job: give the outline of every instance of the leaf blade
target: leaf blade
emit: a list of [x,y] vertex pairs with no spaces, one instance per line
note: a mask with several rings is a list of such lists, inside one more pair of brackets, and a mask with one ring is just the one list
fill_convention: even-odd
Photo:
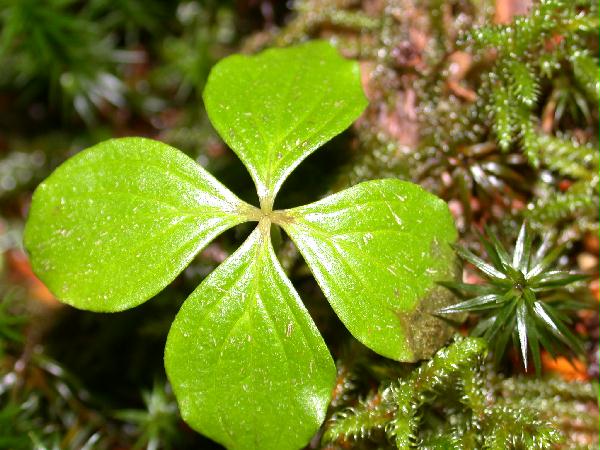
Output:
[[76,307],[96,311],[118,311],[136,306],[156,294],[175,278],[204,246],[224,230],[247,220],[247,213],[253,208],[239,199],[191,159],[172,147],[157,141],[140,138],[125,138],[106,141],[81,152],[63,164],[35,190],[24,240],[30,255],[34,271],[59,299]]
[[[298,247],[325,295],[344,324],[356,338],[375,351],[390,358],[411,361],[429,356],[449,337],[450,330],[446,322],[434,315],[438,309],[455,302],[453,295],[436,282],[456,277],[457,267],[451,245],[456,240],[456,231],[446,203],[414,184],[393,179],[365,182],[312,204],[285,211],[289,218],[281,224]],[[422,209],[427,207],[427,220],[423,219]]]
[[437,311],[441,314],[446,314],[460,312],[472,312],[498,308],[508,300],[504,297],[495,293],[493,293],[469,299],[453,305],[447,306]]
[[230,448],[251,449],[267,448],[292,449],[303,447],[318,429],[323,420],[335,380],[335,365],[318,331],[277,261],[268,238],[257,229],[238,250],[213,272],[185,302],[170,330],[165,351],[165,365],[184,419],[195,429]]
[[356,62],[343,59],[331,45],[324,41],[314,41],[297,46],[281,49],[270,49],[254,56],[235,55],[221,60],[212,70],[203,94],[207,111],[211,121],[223,139],[236,153],[247,167],[256,185],[261,203],[267,203],[271,207],[275,195],[288,175],[301,161],[327,141],[347,128],[362,113],[367,103],[360,84],[359,68]]

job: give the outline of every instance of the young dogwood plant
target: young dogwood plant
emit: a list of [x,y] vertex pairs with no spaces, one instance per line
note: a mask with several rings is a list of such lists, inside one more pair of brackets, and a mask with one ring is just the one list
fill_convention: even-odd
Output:
[[356,62],[345,60],[327,43],[318,41],[284,49],[271,49],[254,56],[234,55],[223,60],[213,68],[204,92],[205,107],[216,130],[246,165],[258,189],[260,209],[243,202],[185,154],[160,142],[139,138],[110,139],[82,152],[60,166],[35,192],[24,238],[35,271],[60,300],[78,308],[110,313],[139,305],[167,286],[211,240],[228,228],[249,220],[259,223],[241,247],[201,283],[185,302],[170,329],[165,352],[165,367],[184,419],[195,429],[232,449],[294,449],[304,446],[322,423],[335,381],[335,367],[325,343],[277,259],[270,238],[271,225],[281,226],[296,244],[337,315],[356,338],[376,352],[403,362],[430,356],[447,338],[451,331],[432,313],[453,302],[452,296],[435,282],[453,276],[453,252],[449,244],[456,240],[456,232],[446,204],[414,184],[393,179],[368,181],[306,206],[273,211],[274,197],[291,171],[321,145],[348,127],[366,107]]

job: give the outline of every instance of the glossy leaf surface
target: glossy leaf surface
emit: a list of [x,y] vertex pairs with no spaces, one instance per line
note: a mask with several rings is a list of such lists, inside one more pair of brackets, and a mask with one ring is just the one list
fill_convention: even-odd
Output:
[[126,138],[106,141],[78,154],[59,167],[35,192],[25,232],[25,244],[30,253],[33,270],[59,299],[76,307],[96,311],[118,311],[138,305],[160,291],[177,276],[207,243],[226,229],[246,220],[245,214],[253,208],[240,200],[194,161],[177,150],[161,142],[140,138]]
[[255,182],[261,203],[271,207],[276,193],[285,179],[300,162],[320,146],[344,130],[362,113],[367,103],[360,84],[359,68],[356,62],[343,59],[331,45],[323,41],[313,41],[299,46],[282,49],[269,49],[255,56],[234,55],[222,60],[212,69],[203,95],[207,111],[211,121],[221,136],[246,165]]
[[276,258],[270,242],[268,224],[261,224],[241,247],[210,275],[186,301],[173,324],[167,341],[165,363],[168,375],[175,391],[183,418],[194,428],[231,449],[273,449],[280,450],[301,448],[307,443],[323,421],[335,379],[335,367],[322,338]]
[[229,227],[251,219],[260,223],[244,244],[208,277],[185,302],[170,331],[165,352],[166,369],[184,419],[190,426],[231,449],[297,449],[306,445],[322,423],[336,377],[335,367],[323,340],[275,256],[270,239],[271,222],[283,226],[299,248],[337,314],[358,339],[381,355],[410,362],[433,354],[451,333],[447,324],[431,314],[453,302],[451,293],[435,283],[454,277],[451,244],[457,237],[446,203],[413,184],[392,179],[364,183],[310,205],[283,211],[271,211],[275,195],[290,172],[309,154],[350,125],[366,106],[356,63],[344,59],[326,42],[314,42],[284,49],[271,49],[254,56],[237,55],[225,59],[212,70],[203,97],[213,125],[246,165],[257,186],[262,210],[244,203],[184,154],[160,142],[133,138],[108,141],[82,152],[62,165],[35,192],[24,238],[36,273],[62,301],[90,311],[117,311],[138,305],[165,287],[210,240]]
[[457,237],[453,221],[446,203],[416,185],[398,180],[389,179],[365,182],[315,203],[286,211],[287,219],[282,225],[298,247],[336,313],[355,337],[373,350],[385,356],[404,361],[412,361],[432,355],[452,332],[443,321],[432,315],[439,307],[453,302],[453,296],[435,282],[452,278],[455,265],[451,245]]

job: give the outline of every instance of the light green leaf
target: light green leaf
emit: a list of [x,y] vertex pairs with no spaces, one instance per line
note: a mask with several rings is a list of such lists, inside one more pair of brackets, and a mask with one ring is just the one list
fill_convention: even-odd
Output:
[[297,449],[305,446],[323,421],[335,380],[335,366],[317,329],[276,258],[268,236],[268,220],[264,220],[241,247],[209,276],[186,301],[171,327],[165,350],[165,365],[185,421],[198,431],[231,449]]
[[457,234],[446,203],[414,184],[398,180],[389,179],[365,182],[312,204],[285,211],[280,222],[299,249],[336,313],[354,336],[368,347],[385,356],[403,361],[412,361],[432,355],[452,333],[445,322],[433,315],[438,310],[454,302],[452,294],[435,282],[453,278],[455,274],[454,255],[450,245],[456,240]]
[[39,186],[34,194],[29,217],[25,231],[25,246],[29,250],[34,271],[59,299],[76,307],[96,311],[119,311],[138,305],[159,292],[179,274],[208,242],[225,230],[246,220],[253,208],[240,200],[191,159],[172,147],[156,141],[140,138],[126,138],[106,141],[82,152],[67,161]]
[[256,185],[261,204],[270,210],[272,206],[274,197],[285,179],[299,163],[316,149],[349,126],[363,111],[367,103],[360,84],[359,66],[356,62],[343,59],[332,46],[323,41],[314,41],[301,45],[283,49],[269,49],[255,56],[234,55],[222,60],[212,69],[203,95],[206,108],[211,121],[221,136],[246,165]]

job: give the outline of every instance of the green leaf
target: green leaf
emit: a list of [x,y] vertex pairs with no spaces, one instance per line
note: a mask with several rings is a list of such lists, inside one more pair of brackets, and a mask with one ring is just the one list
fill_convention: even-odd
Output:
[[485,249],[487,254],[495,269],[499,271],[503,271],[507,260],[503,258],[502,249],[498,249],[494,246],[492,242],[488,240],[482,235],[478,235],[479,240]]
[[438,313],[445,314],[460,312],[480,311],[497,308],[507,301],[506,297],[496,294],[489,294],[477,297],[452,305],[446,307],[439,310]]
[[359,66],[356,62],[343,59],[331,45],[323,41],[315,41],[284,49],[269,49],[255,56],[234,55],[220,61],[211,71],[203,96],[210,120],[226,143],[233,149],[247,167],[256,185],[261,203],[271,210],[275,195],[285,179],[301,161],[323,144],[344,130],[362,113],[367,103],[360,84]]
[[575,334],[574,335],[557,315],[557,312],[549,304],[545,304],[542,302],[536,301],[533,306],[533,310],[537,317],[546,324],[547,328],[551,331],[576,353],[580,355],[584,355],[584,350],[581,343]]
[[578,281],[582,281],[589,278],[589,275],[583,274],[572,273],[560,270],[553,270],[551,271],[544,272],[529,280],[528,280],[534,290],[537,292],[548,290],[552,290],[556,288],[565,286]]
[[[506,249],[493,231],[486,225],[485,228],[485,233],[489,236],[490,242],[493,247],[494,251],[498,256],[500,260],[502,269],[503,270],[510,265],[511,259]],[[481,241],[486,243],[486,239],[482,237]],[[485,246],[486,250],[489,247]]]
[[165,365],[185,421],[198,431],[231,449],[296,449],[304,446],[318,429],[325,416],[336,375],[334,363],[316,327],[276,258],[268,236],[268,228],[261,223],[244,244],[208,277],[186,301],[173,324],[166,344]]
[[529,346],[534,364],[535,371],[537,375],[541,374],[541,367],[540,340],[538,336],[538,332],[534,314],[532,310],[532,305],[527,305],[527,312],[525,316],[527,334],[528,336]]
[[529,280],[535,279],[544,271],[564,252],[566,245],[562,244],[554,248],[546,254],[544,254],[545,249],[542,245],[540,248],[541,250],[536,254],[534,262],[535,266],[526,274],[526,278]]
[[441,281],[437,283],[449,289],[460,297],[466,297],[472,295],[479,296],[489,294],[495,292],[494,286],[487,285],[471,284],[459,282],[451,281]]
[[433,315],[441,308],[456,302],[451,293],[435,282],[455,277],[456,264],[451,245],[456,239],[456,231],[446,203],[414,184],[392,179],[365,182],[312,204],[285,211],[281,224],[296,244],[336,313],[355,337],[373,350],[385,356],[404,361],[414,361],[431,355],[451,334],[446,322]]
[[527,317],[528,313],[527,308],[527,304],[522,300],[518,302],[516,314],[517,322],[517,330],[519,341],[519,346],[521,350],[522,359],[526,372],[528,369],[528,348],[529,344],[528,340]]
[[480,258],[467,249],[461,246],[455,246],[455,250],[458,255],[463,259],[471,263],[472,264],[489,278],[495,280],[502,281],[507,279],[506,275],[498,270],[496,270],[493,266],[488,264]]
[[526,223],[524,222],[521,227],[518,236],[515,246],[515,249],[513,255],[512,268],[516,269],[522,272],[526,273],[529,269],[528,265],[530,260],[532,239],[531,233],[528,230]]
[[136,306],[159,292],[177,276],[206,244],[223,231],[246,220],[253,208],[240,200],[191,159],[172,147],[156,141],[140,138],[126,138],[106,141],[80,153],[63,164],[35,190],[25,233],[25,246],[29,251],[34,271],[60,300],[79,308],[95,311],[118,311]]

